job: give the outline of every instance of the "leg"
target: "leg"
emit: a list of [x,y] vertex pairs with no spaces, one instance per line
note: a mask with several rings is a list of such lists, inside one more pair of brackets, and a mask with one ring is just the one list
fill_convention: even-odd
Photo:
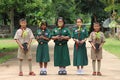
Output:
[[30,59],[28,60],[29,68],[29,75],[35,76],[35,74],[36,73],[32,72],[32,59]]
[[29,72],[32,72],[32,59],[30,59],[28,60],[29,68]]
[[67,74],[66,67],[65,65],[62,70],[62,74],[65,75]]
[[101,60],[97,60],[98,66],[98,68],[97,75],[101,76],[102,74],[100,72],[101,64]]
[[85,66],[81,66],[81,69],[85,68],[83,67]]
[[44,75],[47,75],[47,71],[46,70],[47,66],[47,62],[44,62],[44,72],[43,70]]
[[44,62],[44,67],[46,70],[47,66],[47,62]]
[[43,63],[41,62],[39,62],[39,65],[42,70],[43,67]]
[[84,69],[83,71],[84,66],[81,66],[81,70],[80,73],[83,74],[84,74]]
[[63,68],[64,67],[60,66],[59,67],[58,75],[62,75]]
[[19,59],[19,76],[23,76],[22,67],[22,65],[23,59]]
[[77,70],[79,70],[79,66],[77,66]]
[[92,60],[92,63],[93,71],[92,75],[96,75],[96,60]]

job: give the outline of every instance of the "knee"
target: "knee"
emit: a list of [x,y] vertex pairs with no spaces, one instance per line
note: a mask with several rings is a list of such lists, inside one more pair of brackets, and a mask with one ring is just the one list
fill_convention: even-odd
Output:
[[28,61],[32,61],[32,59],[28,59]]
[[92,60],[92,62],[95,62],[97,60]]
[[99,62],[102,60],[97,60]]
[[23,61],[23,59],[19,59],[19,61]]

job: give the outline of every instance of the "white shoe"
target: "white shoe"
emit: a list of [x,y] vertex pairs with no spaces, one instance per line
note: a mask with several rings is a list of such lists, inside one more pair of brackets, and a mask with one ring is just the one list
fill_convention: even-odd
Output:
[[81,74],[81,70],[77,70],[77,74]]
[[84,70],[81,70],[81,74],[84,74]]

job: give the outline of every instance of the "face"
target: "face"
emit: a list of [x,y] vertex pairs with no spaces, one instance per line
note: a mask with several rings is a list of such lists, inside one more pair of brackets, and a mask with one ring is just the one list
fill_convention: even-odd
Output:
[[82,20],[81,19],[77,19],[76,23],[78,27],[79,26],[82,26]]
[[96,32],[98,32],[100,29],[100,25],[98,24],[94,24],[94,26],[93,27]]
[[58,27],[63,27],[64,23],[62,19],[59,19],[58,22]]
[[42,25],[41,27],[44,31],[46,29],[46,25]]
[[27,23],[26,21],[21,21],[20,23],[21,27],[26,27]]

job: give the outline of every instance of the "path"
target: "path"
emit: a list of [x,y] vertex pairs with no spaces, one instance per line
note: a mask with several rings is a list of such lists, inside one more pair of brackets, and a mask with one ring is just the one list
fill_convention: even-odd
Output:
[[73,55],[73,42],[71,39],[69,42],[69,46],[71,61],[71,66],[67,67],[68,75],[64,76],[63,74],[63,76],[57,75],[58,68],[53,66],[53,49],[54,45],[53,41],[50,41],[49,44],[50,48],[51,60],[48,66],[48,75],[46,76],[40,76],[39,73],[39,66],[35,61],[35,52],[37,44],[35,44],[37,43],[33,44],[32,52],[33,50],[33,71],[38,75],[34,76],[28,76],[28,65],[27,65],[25,60],[23,68],[24,72],[24,76],[22,77],[18,76],[18,62],[17,58],[12,59],[8,61],[7,62],[0,65],[0,80],[120,80],[120,59],[119,59],[115,56],[111,54],[107,53],[109,52],[103,51],[104,60],[103,58],[102,63],[102,68],[101,70],[103,74],[103,76],[93,76],[91,75],[92,71],[92,69],[90,57],[90,46],[88,42],[87,44],[87,48],[89,60],[89,65],[84,68],[85,72],[85,74],[83,75],[76,75],[76,67],[73,67],[72,65],[73,57],[72,59]]

